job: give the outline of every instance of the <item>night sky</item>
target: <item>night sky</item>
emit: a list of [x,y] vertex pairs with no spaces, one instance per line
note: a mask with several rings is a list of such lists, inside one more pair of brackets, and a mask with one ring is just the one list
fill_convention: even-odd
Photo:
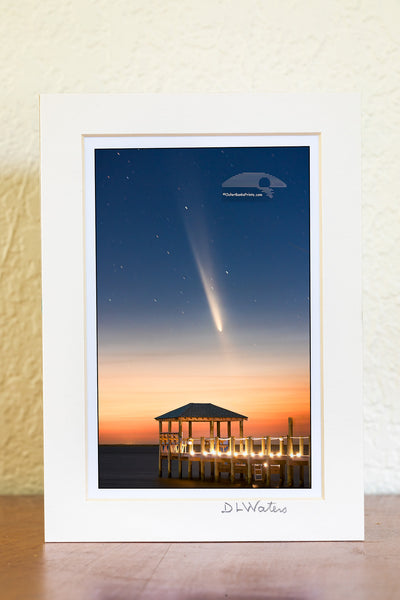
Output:
[[[307,147],[250,148],[225,148],[100,149],[95,152],[96,180],[96,242],[100,439],[109,443],[119,441],[140,443],[157,439],[157,426],[153,417],[192,401],[211,402],[248,415],[252,431],[261,427],[282,428],[288,416],[294,416],[303,432],[309,428],[309,151]],[[223,191],[244,191],[222,188],[222,182],[242,172],[265,172],[281,179],[288,187],[274,188],[272,197],[223,197]],[[249,193],[261,193],[255,188]]]

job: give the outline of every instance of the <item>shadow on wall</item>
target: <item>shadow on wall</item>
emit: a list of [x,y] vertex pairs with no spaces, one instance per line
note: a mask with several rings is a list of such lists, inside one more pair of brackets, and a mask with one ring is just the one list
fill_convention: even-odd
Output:
[[1,333],[0,356],[0,409],[3,416],[0,422],[0,494],[19,494],[40,493],[43,489],[42,379],[41,326],[41,269],[40,218],[40,178],[38,169],[5,169],[0,180],[0,271],[1,288],[0,301],[0,329]]

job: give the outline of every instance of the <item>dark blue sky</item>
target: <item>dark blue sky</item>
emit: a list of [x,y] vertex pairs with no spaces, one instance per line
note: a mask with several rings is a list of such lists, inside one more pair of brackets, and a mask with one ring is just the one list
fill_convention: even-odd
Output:
[[[215,329],[194,253],[200,258],[221,307],[225,329],[260,333],[263,328],[308,333],[309,318],[309,152],[307,147],[273,148],[100,149],[96,151],[96,208],[98,319],[100,339],[102,334],[117,338],[125,332],[162,332],[179,335]],[[287,188],[275,188],[273,198],[224,199],[222,184],[226,179],[243,172],[266,172],[284,181]]]

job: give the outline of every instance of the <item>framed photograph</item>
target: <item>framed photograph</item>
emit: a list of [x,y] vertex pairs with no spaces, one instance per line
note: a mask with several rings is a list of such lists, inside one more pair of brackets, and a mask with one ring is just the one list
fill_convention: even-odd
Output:
[[46,95],[41,97],[44,407],[46,541],[156,541],[323,540],[363,538],[363,492],[361,382],[360,124],[358,98],[353,95],[171,96],[157,95]]

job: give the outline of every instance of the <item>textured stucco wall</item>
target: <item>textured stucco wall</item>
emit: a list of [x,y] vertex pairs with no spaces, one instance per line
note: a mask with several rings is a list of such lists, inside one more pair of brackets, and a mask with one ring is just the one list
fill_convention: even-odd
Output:
[[399,41],[400,5],[399,0],[301,0],[158,0],[95,0],[1,1],[0,37],[1,41],[0,181],[1,197],[0,222],[0,340],[0,493],[28,493],[42,490],[40,235],[38,96],[39,92],[185,92],[356,91],[362,93],[363,195],[363,239],[365,476],[367,492],[400,492],[400,482],[393,467],[400,464],[400,327],[399,304],[400,278],[400,202],[400,172],[398,156],[400,145],[400,55]]

